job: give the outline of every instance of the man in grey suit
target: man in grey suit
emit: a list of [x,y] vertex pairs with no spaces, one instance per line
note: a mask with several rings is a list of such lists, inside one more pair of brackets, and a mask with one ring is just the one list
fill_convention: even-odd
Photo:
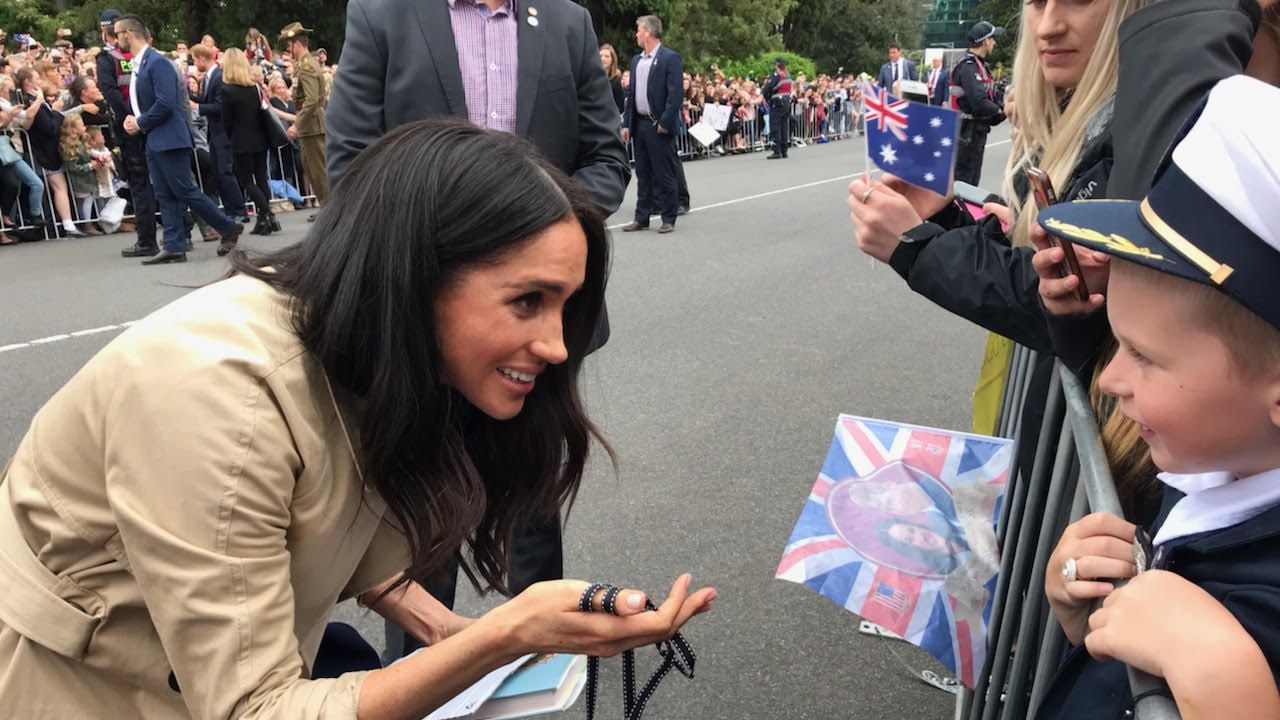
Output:
[[[346,40],[326,112],[326,157],[330,185],[335,187],[355,156],[397,125],[446,114],[470,119],[474,124],[527,137],[551,161],[579,183],[607,215],[619,209],[630,177],[630,166],[619,133],[617,107],[599,57],[599,47],[588,11],[569,0],[351,0],[347,6]],[[509,587],[513,594],[538,581],[562,578],[562,546],[559,518],[538,519],[518,535],[512,549]],[[394,627],[388,627],[387,658],[409,651],[417,643]],[[452,605],[456,575],[453,580],[429,583],[429,591],[447,605]],[[592,343],[593,349],[603,345],[609,333],[605,316]]]
[[[326,113],[326,155],[330,185],[335,185],[356,154],[396,126],[434,116],[455,115],[491,128],[508,130],[530,139],[549,160],[573,177],[608,215],[619,208],[631,175],[629,163],[619,135],[617,111],[599,56],[599,46],[588,11],[569,0],[352,0],[347,7],[346,40]],[[502,42],[507,35],[515,36],[513,62],[483,65],[487,42]],[[488,56],[502,58],[507,47],[488,47]],[[505,30],[486,32],[483,23],[490,22]]]

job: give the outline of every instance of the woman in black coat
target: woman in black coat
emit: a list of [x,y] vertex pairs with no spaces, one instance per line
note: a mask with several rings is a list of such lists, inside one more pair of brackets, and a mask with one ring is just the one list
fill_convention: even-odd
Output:
[[[270,145],[263,110],[263,97],[253,80],[247,59],[243,51],[233,48],[224,52],[222,58],[223,84],[220,94],[223,124],[232,147],[234,174],[257,209],[257,222],[251,233],[265,236],[280,228],[271,210],[267,168],[267,153]],[[223,243],[218,250],[219,256],[230,252],[235,243]]]

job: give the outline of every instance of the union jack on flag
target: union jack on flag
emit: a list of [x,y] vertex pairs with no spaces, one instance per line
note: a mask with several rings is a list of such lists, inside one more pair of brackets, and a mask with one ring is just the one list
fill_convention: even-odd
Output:
[[777,569],[776,577],[805,585],[852,612],[899,635],[933,654],[971,689],[985,659],[991,604],[1000,559],[994,530],[1012,459],[1012,442],[1008,440],[841,415],[824,464],[798,520]]
[[881,89],[868,82],[863,82],[863,91],[866,119],[867,154],[878,167],[912,184],[946,196],[952,178],[959,126],[959,114],[950,109],[901,100],[891,95],[887,88]]

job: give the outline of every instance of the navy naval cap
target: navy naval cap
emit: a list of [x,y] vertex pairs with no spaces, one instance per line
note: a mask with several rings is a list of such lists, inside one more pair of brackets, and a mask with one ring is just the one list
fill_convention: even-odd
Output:
[[1240,74],[1221,81],[1212,89],[1163,163],[1151,191],[1141,202],[1104,200],[1080,201],[1053,205],[1039,212],[1038,222],[1047,232],[1083,246],[1163,272],[1217,288],[1277,328],[1280,328],[1280,217],[1280,135],[1275,132],[1274,119],[1280,116],[1280,89]]

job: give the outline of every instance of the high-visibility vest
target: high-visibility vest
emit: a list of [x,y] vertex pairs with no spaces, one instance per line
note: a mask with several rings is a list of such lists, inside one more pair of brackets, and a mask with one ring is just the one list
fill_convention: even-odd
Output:
[[113,46],[108,46],[106,50],[115,63],[118,87],[121,92],[126,105],[130,104],[130,96],[133,72],[132,54],[123,52]]

